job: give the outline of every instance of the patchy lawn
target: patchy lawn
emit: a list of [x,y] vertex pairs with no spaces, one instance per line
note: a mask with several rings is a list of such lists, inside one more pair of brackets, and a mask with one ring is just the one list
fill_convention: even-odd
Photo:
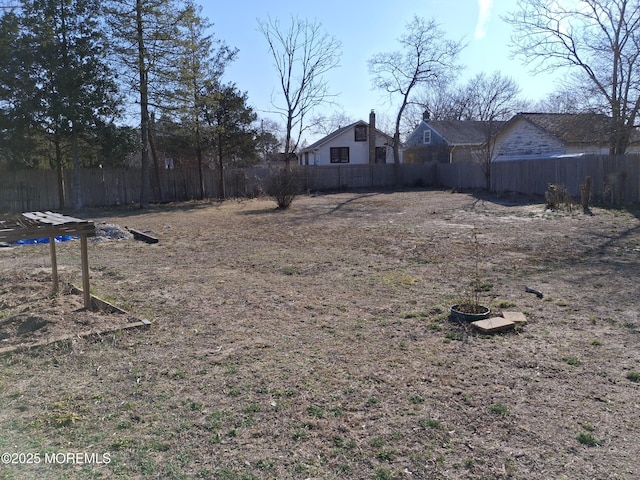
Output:
[[[298,198],[288,211],[274,211],[274,203],[266,199],[158,206],[146,211],[127,209],[86,212],[79,216],[153,232],[161,241],[153,246],[132,239],[88,242],[92,292],[135,315],[153,321],[152,328],[81,337],[0,357],[0,453],[5,453],[0,478],[262,479],[281,478],[561,479],[606,478],[633,479],[640,477],[640,299],[640,222],[634,212],[595,208],[593,217],[574,212],[546,212],[539,199],[482,197],[438,191],[415,191],[395,193],[350,193]],[[54,328],[75,332],[78,306],[63,295],[51,299],[48,245],[0,248],[0,346],[53,334]],[[473,280],[481,285],[482,300],[496,312],[522,311],[529,323],[517,331],[488,336],[448,319],[449,306],[461,300]],[[79,243],[71,241],[57,246],[61,282],[81,284]],[[475,255],[471,240],[475,231],[480,251]],[[525,286],[541,291],[544,299],[525,291]]]

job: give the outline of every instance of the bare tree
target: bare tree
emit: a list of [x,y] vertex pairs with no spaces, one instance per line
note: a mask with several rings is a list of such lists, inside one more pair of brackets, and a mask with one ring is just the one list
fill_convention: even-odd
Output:
[[519,99],[520,89],[514,80],[499,73],[495,72],[489,76],[483,73],[478,74],[470,80],[460,97],[466,99],[463,114],[463,119],[481,121],[484,137],[484,144],[481,150],[475,156],[484,174],[486,190],[490,190],[491,184],[491,169],[495,143],[493,139],[503,123],[516,113],[523,102]]
[[588,86],[585,93],[597,95],[601,99],[606,113],[612,117],[610,137],[610,153],[615,154],[624,154],[640,108],[640,3],[636,0],[581,0],[574,2],[560,2],[556,0],[520,0],[517,11],[511,13],[504,19],[516,28],[512,41],[515,53],[532,62],[535,70],[550,71],[565,67],[578,71]]
[[466,112],[468,99],[466,98],[464,88],[454,81],[448,78],[427,84],[416,96],[416,101],[412,104],[407,106],[407,117],[413,117],[413,124],[417,124],[423,117],[424,111],[428,112],[430,120],[461,120]]
[[355,121],[343,111],[336,111],[329,115],[319,115],[312,118],[311,122],[313,126],[310,132],[317,134],[327,135],[340,128],[349,125]]
[[323,78],[324,74],[338,66],[341,44],[337,39],[323,31],[321,23],[292,16],[290,25],[285,27],[276,19],[269,18],[265,21],[258,20],[259,29],[267,41],[279,79],[283,103],[277,103],[272,100],[272,104],[276,111],[285,121],[285,137],[284,152],[288,168],[292,155],[296,150],[304,130],[308,127],[305,123],[306,116],[316,107],[328,102],[332,96],[327,83]]
[[549,113],[567,113],[571,114],[589,112],[597,112],[602,111],[602,106],[595,102],[596,99],[589,95],[585,95],[584,89],[578,83],[565,85],[552,92],[544,98],[528,106],[526,110]]
[[395,164],[398,165],[400,161],[399,155],[401,122],[407,105],[414,101],[413,95],[416,87],[435,82],[439,79],[450,75],[457,68],[456,61],[459,53],[464,46],[459,42],[447,40],[444,33],[434,20],[427,21],[417,16],[406,25],[406,33],[399,38],[400,50],[376,54],[368,62],[369,70],[373,77],[373,84],[378,88],[387,92],[391,96],[399,96],[401,100],[395,123],[395,129],[393,147]]

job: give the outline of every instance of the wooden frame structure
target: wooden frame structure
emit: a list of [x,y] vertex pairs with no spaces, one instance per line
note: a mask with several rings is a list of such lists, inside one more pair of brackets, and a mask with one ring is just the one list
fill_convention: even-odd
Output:
[[84,308],[91,309],[91,298],[89,280],[87,237],[95,235],[95,226],[93,222],[72,217],[52,212],[26,212],[11,220],[0,220],[0,241],[9,242],[42,238],[50,238],[50,251],[52,270],[53,292],[58,293],[58,279],[55,237],[60,236],[80,236],[81,245],[82,282],[83,284]]

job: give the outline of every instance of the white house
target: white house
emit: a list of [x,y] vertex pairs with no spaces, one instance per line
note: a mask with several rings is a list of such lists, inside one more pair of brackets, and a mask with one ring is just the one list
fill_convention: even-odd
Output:
[[317,166],[328,165],[359,164],[393,163],[393,151],[392,144],[393,138],[381,131],[375,128],[375,113],[372,109],[368,124],[361,120],[345,127],[340,128],[298,152],[299,165],[313,165]]
[[[611,129],[611,118],[604,115],[592,113],[569,114],[551,113],[519,113],[509,120],[495,136],[493,152],[495,161],[522,159],[547,158],[567,156],[577,156],[585,154],[609,155],[609,140]],[[636,153],[638,149],[639,134],[635,132],[632,136],[628,153]]]

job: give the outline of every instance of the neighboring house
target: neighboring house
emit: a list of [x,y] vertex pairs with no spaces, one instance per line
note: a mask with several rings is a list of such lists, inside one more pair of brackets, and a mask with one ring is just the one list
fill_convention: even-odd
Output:
[[405,144],[405,149],[403,153],[403,163],[424,163],[428,162],[445,163],[453,163],[475,161],[482,157],[484,146],[490,133],[498,130],[505,122],[490,122],[455,120],[430,121],[426,112],[421,122],[410,135]]
[[393,163],[393,151],[392,144],[393,138],[375,128],[375,112],[371,111],[369,122],[359,121],[345,127],[340,128],[311,145],[298,151],[299,165],[313,165],[317,166],[326,165]]
[[[570,114],[538,113],[519,113],[506,123],[495,137],[494,148],[494,161],[499,161],[570,156],[576,156],[584,154],[609,154],[609,142],[611,118],[604,115],[592,113]],[[640,136],[637,132],[632,137],[627,153],[638,153],[640,149]]]

